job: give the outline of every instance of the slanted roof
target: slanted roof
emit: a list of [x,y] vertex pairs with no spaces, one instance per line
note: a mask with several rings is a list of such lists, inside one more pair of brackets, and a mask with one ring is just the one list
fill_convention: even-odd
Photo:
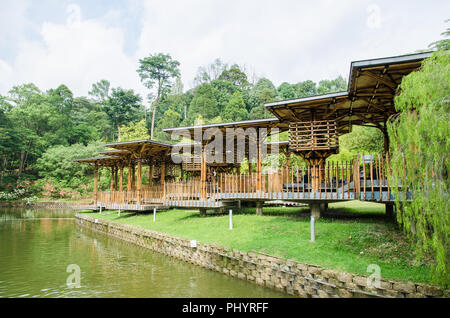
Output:
[[172,145],[152,140],[138,140],[134,141],[130,141],[110,143],[105,145],[106,147],[113,148],[120,151],[125,151],[129,153],[132,157],[137,158],[150,157],[160,155],[167,155],[170,151],[172,149]]
[[227,128],[241,128],[245,129],[249,128],[253,128],[257,129],[262,128],[266,128],[269,130],[273,128],[277,128],[281,131],[284,131],[288,129],[288,125],[282,122],[276,118],[270,118],[266,119],[250,120],[231,122],[202,125],[182,127],[170,128],[163,129],[164,132],[170,133],[175,132],[179,133],[184,132],[188,135],[191,140],[194,140],[194,131],[200,131],[203,133],[209,129],[216,129],[221,131],[225,135]]
[[92,164],[97,164],[101,166],[112,166],[117,164],[117,162],[122,160],[122,158],[113,156],[101,156],[97,157],[85,158],[75,159],[72,161],[76,162]]
[[367,125],[382,128],[390,116],[396,113],[394,105],[394,97],[403,77],[420,68],[422,61],[431,55],[431,52],[351,62],[348,91],[296,99],[268,103],[264,106],[275,115],[278,119],[288,121],[336,120],[338,128],[338,133],[342,134],[351,131],[351,125]]

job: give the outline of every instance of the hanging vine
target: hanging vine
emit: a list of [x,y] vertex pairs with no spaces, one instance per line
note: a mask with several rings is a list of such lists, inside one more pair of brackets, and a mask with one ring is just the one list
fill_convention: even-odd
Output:
[[[388,127],[389,134],[391,141],[391,184],[396,185],[394,192],[397,202],[397,220],[403,229],[413,241],[416,247],[419,260],[426,254],[430,254],[434,256],[433,274],[435,282],[444,287],[449,287],[450,267],[449,263],[450,253],[449,239],[450,229],[450,219],[448,211],[449,166],[450,142],[449,136],[450,114],[450,51],[437,51],[423,63],[421,70],[412,73],[404,78],[400,86],[401,94],[395,98],[395,108],[401,113]],[[400,200],[406,195],[412,195],[412,200],[408,201]]]

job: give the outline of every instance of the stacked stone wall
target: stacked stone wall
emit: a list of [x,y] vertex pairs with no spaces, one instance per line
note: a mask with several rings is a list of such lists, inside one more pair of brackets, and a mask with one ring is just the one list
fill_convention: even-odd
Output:
[[196,243],[196,247],[191,247],[191,241],[166,234],[143,229],[132,226],[94,218],[84,215],[76,214],[77,223],[93,230],[108,234],[120,239],[175,258],[221,273],[262,286],[300,297],[326,298],[383,297],[413,298],[434,297],[449,297],[449,291],[442,291],[437,287],[418,283],[387,280],[381,280],[378,287],[371,287],[367,276],[353,274],[327,269],[290,260],[253,252],[244,252],[210,244]]

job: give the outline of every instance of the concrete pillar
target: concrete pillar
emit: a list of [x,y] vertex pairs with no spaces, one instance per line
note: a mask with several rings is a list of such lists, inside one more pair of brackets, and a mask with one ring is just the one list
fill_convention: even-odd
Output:
[[321,214],[320,203],[310,203],[309,206],[311,211],[311,215],[315,217],[313,218],[317,221],[319,218],[320,220]]
[[263,202],[261,201],[257,201],[256,204],[256,214],[258,215],[262,215],[263,213]]
[[392,218],[394,215],[394,205],[392,204],[385,204],[385,208],[386,214],[387,217]]
[[200,216],[206,216],[206,210],[207,209],[203,208],[198,209],[200,210]]
[[328,210],[328,203],[320,203],[320,212],[322,213],[326,213]]
[[241,200],[238,200],[237,203],[237,209],[241,209]]

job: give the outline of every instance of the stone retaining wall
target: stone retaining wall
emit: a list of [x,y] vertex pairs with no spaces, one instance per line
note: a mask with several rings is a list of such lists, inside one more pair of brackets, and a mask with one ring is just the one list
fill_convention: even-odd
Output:
[[191,241],[165,234],[105,220],[95,219],[85,215],[76,214],[77,223],[103,233],[108,234],[126,241],[175,258],[234,277],[300,297],[340,297],[344,298],[361,297],[398,297],[403,298],[432,297],[449,297],[449,290],[444,292],[437,287],[410,282],[402,282],[387,280],[382,280],[379,288],[369,288],[367,282],[367,276],[363,276],[331,270],[259,253],[233,250],[210,244],[196,243],[196,247],[191,247]]
[[62,202],[33,202],[28,204],[28,203],[20,201],[15,201],[13,202],[0,202],[0,207],[25,207],[46,208],[74,208],[78,205],[74,203]]

